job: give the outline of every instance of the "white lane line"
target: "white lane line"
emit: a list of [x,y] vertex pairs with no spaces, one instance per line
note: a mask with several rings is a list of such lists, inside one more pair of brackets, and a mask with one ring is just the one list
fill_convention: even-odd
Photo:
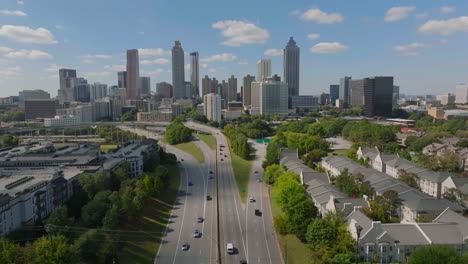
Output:
[[[265,217],[264,215],[262,218],[262,219],[265,241],[266,246],[268,254],[270,264],[272,262],[271,256],[269,248],[269,244],[267,240],[266,232]],[[259,184],[261,184],[260,192],[261,194],[261,207],[262,212],[264,211],[263,206],[263,200],[264,198],[263,193],[264,195],[263,188],[264,184],[260,182]],[[266,198],[268,198],[267,196]],[[262,175],[263,177],[263,174]]]
[[182,222],[180,230],[178,239],[177,244],[174,255],[173,264],[177,263],[176,262],[176,258],[179,247],[181,237],[184,224],[185,213],[187,205],[188,189],[188,178],[187,169],[183,163],[181,163],[184,169],[186,177],[187,184],[186,185],[186,189],[184,206],[182,218]]

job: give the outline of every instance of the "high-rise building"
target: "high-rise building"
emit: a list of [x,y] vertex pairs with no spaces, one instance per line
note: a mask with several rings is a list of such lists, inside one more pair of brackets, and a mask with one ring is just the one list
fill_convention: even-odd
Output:
[[349,77],[345,76],[346,77],[340,78],[339,96],[340,97],[338,98],[343,100],[345,104],[349,104],[350,102],[349,83],[349,82],[352,78],[353,77]]
[[186,94],[185,89],[186,89],[185,85],[184,62],[184,52],[180,41],[176,41],[172,49],[172,84],[174,88],[174,99],[180,99],[184,98]]
[[125,71],[121,71],[117,73],[118,77],[118,88],[126,88],[127,80],[127,72]]
[[319,98],[320,100],[320,104],[322,105],[326,105],[330,103],[330,95],[326,93],[322,93]]
[[138,50],[136,49],[130,49],[132,50],[127,50],[127,62],[126,69],[127,84],[125,88],[126,88],[127,92],[127,99],[135,100],[138,99],[139,95],[138,90],[140,80],[139,67],[139,57]]
[[193,91],[191,82],[184,82],[185,90],[185,92],[184,97],[189,99],[192,98],[192,93]]
[[257,62],[257,82],[259,82],[271,76],[271,60],[269,59],[262,59]]
[[208,75],[204,75],[206,76],[202,79],[202,99],[206,94],[211,93],[211,80]]
[[213,93],[209,93],[203,97],[204,105],[204,113],[208,120],[220,122],[221,120],[221,96],[218,94]]
[[192,85],[192,93],[194,98],[198,98],[200,97],[199,88],[199,56],[198,52],[193,52],[191,53],[190,54],[190,81]]
[[285,82],[277,81],[279,76],[272,76],[258,82],[252,82],[251,93],[251,114],[263,114],[267,115],[278,114],[288,114],[288,86]]
[[32,100],[26,100],[25,103],[25,119],[28,120],[39,118],[51,118],[55,116],[56,114],[56,110],[58,107],[58,103],[59,102],[54,99],[36,99]]
[[74,95],[73,93],[74,101],[86,103],[91,101],[90,93],[90,85],[86,84],[78,84],[73,87]]
[[350,104],[354,106],[359,105],[364,105],[364,115],[371,116],[375,115],[389,117],[392,115],[393,103],[393,77],[372,77],[370,78],[366,78],[359,80],[353,80],[349,81],[350,100]]
[[446,93],[446,94],[439,95],[437,96],[437,100],[441,102],[439,103],[443,105],[451,104],[455,103],[456,97],[455,95],[450,93]]
[[456,96],[455,103],[461,104],[465,104],[468,103],[468,84],[461,84],[456,86]]
[[330,89],[329,91],[330,95],[330,99],[333,104],[335,103],[336,99],[340,98],[339,97],[339,91],[340,85],[330,85]]
[[90,100],[93,101],[104,98],[108,96],[108,88],[106,84],[97,83],[93,83],[95,84],[90,85]]
[[248,75],[243,78],[242,95],[243,106],[250,106],[251,104],[251,85],[254,80],[255,82],[255,77],[253,76]]
[[210,83],[210,93],[216,93],[220,95],[221,97],[222,89],[218,89],[218,83],[219,83],[217,79],[215,78],[213,78]]
[[398,107],[398,103],[400,87],[396,85],[394,85],[393,88],[392,101],[392,105],[393,109],[397,108]]
[[50,95],[49,93],[42,90],[37,89],[35,90],[24,90],[19,92],[19,105],[20,107],[24,107],[24,103],[26,100],[43,99],[50,99]]
[[173,94],[173,89],[172,85],[166,82],[161,82],[156,84],[156,94],[160,96],[160,98],[172,98]]
[[230,75],[232,76],[228,79],[228,93],[227,98],[229,102],[232,101],[236,101],[237,99],[237,78],[234,77],[234,75]]
[[299,95],[299,83],[300,61],[300,48],[296,44],[292,36],[283,51],[283,56],[284,80],[288,85],[288,91],[289,97]]
[[60,87],[58,91],[58,98],[60,103],[69,102],[73,101],[73,87],[71,83],[71,79],[76,77],[76,70],[72,69],[59,69],[59,83]]
[[307,108],[314,108],[318,107],[319,103],[319,99],[317,96],[307,95],[300,95],[298,96],[294,96],[290,97],[291,101],[291,108],[295,109],[296,108],[306,109]]
[[227,102],[229,98],[229,94],[228,96],[229,90],[229,83],[224,80],[222,80],[222,85],[221,90],[219,94],[221,95],[221,99],[226,101]]
[[150,77],[140,77],[140,81],[139,86],[140,84],[140,91],[139,91],[141,96],[150,96],[151,94],[151,81]]

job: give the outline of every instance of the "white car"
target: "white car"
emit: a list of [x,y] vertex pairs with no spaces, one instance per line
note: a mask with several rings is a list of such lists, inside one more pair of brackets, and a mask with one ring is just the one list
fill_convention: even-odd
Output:
[[199,230],[195,230],[193,234],[194,239],[195,238],[197,238],[201,237],[201,234]]
[[251,202],[255,202],[255,198],[251,196],[249,198],[250,203]]
[[190,247],[188,243],[187,242],[183,244],[181,248],[183,251],[187,251],[189,248]]
[[230,254],[234,254],[234,247],[232,243],[228,243],[227,246],[227,253]]

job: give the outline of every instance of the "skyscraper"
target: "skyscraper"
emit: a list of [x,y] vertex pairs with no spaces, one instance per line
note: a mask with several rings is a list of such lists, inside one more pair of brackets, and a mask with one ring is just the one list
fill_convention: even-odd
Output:
[[364,105],[364,115],[371,116],[375,115],[388,117],[392,115],[393,92],[393,77],[371,77],[358,80],[352,80],[349,82],[350,92],[350,104],[354,106],[359,105]]
[[108,93],[107,90],[108,88],[106,84],[97,83],[93,83],[95,84],[90,85],[90,100],[93,101],[107,97]]
[[150,77],[140,77],[140,81],[139,85],[140,91],[139,89],[139,94],[143,96],[150,96],[151,94],[151,81]]
[[216,121],[220,122],[221,120],[221,99],[220,95],[212,93],[211,93],[209,94],[208,94],[203,97],[204,107],[204,113],[208,120],[212,121]]
[[173,89],[172,85],[166,82],[156,83],[156,93],[162,98],[172,98],[173,94]]
[[271,60],[269,59],[262,59],[257,62],[257,81],[259,82],[265,79],[270,76],[271,76]]
[[194,98],[198,98],[200,97],[199,90],[199,56],[198,52],[193,52],[191,53],[190,54],[190,80],[192,87],[192,94]]
[[456,95],[455,103],[464,104],[468,103],[468,84],[460,84],[456,86],[456,91],[455,95]]
[[131,99],[135,100],[139,97],[138,90],[140,78],[139,69],[139,59],[138,50],[136,49],[130,49],[132,50],[127,50],[127,67],[126,65],[127,73],[127,84],[125,88],[127,89],[127,99]]
[[117,73],[118,77],[118,88],[126,88],[127,80],[127,72],[125,71],[121,71]]
[[284,80],[288,85],[288,93],[289,97],[299,95],[299,88],[300,54],[300,48],[296,44],[296,43],[291,36],[290,39],[283,51],[284,52],[283,56]]
[[221,95],[221,99],[226,101],[227,102],[229,98],[228,92],[229,90],[229,83],[224,80],[222,80],[222,86],[221,90],[219,94]]
[[19,105],[20,107],[24,107],[24,103],[26,100],[45,99],[50,99],[50,95],[49,93],[42,90],[37,90],[24,90],[19,92]]
[[60,87],[58,91],[58,98],[60,103],[69,102],[73,101],[73,87],[71,83],[71,79],[77,77],[76,72],[76,70],[72,69],[59,69],[59,83]]
[[349,81],[350,81],[352,77],[348,77],[344,76],[346,77],[340,78],[339,98],[340,99],[344,100],[344,102],[348,104],[349,104],[351,99],[350,100],[349,85]]
[[234,75],[230,75],[232,76],[228,79],[228,100],[229,102],[238,100],[237,99],[237,78],[234,77]]
[[330,85],[329,93],[330,95],[330,99],[332,104],[335,104],[336,99],[339,99],[339,91],[340,85]]
[[392,105],[393,109],[398,108],[398,103],[400,87],[396,85],[394,85],[393,88],[392,101]]
[[250,106],[251,104],[251,85],[254,80],[255,82],[255,77],[253,76],[248,75],[243,78],[242,96],[243,106]]
[[184,67],[184,52],[181,45],[181,41],[176,41],[172,49],[172,84],[174,88],[174,99],[180,99],[185,97],[186,93]]
[[288,87],[285,82],[277,81],[279,80],[278,76],[271,76],[259,82],[252,82],[251,93],[251,114],[263,114],[267,115],[276,114],[288,114]]

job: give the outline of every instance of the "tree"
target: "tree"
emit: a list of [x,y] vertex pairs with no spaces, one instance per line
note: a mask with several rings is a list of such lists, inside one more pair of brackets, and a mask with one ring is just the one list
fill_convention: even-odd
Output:
[[136,116],[137,112],[136,110],[130,110],[132,111],[128,111],[121,115],[121,120],[124,121],[134,121],[136,120]]
[[[51,232],[60,234],[61,233],[67,233],[65,232],[69,230],[66,228],[64,228],[72,225],[72,221],[68,218],[68,212],[67,207],[57,207],[59,208],[55,208],[45,222],[47,225],[51,225]],[[61,228],[58,230],[62,230],[62,232],[58,231],[54,231],[56,230],[53,228],[57,226]]]
[[454,172],[460,170],[461,164],[460,157],[455,153],[451,151],[447,150],[443,151],[442,155],[438,156],[437,158],[439,170],[446,171]]
[[43,264],[56,264],[69,263],[71,264],[76,263],[80,263],[80,257],[79,252],[76,247],[68,243],[66,238],[63,236],[46,236],[38,239],[34,244],[34,263]]
[[0,263],[7,264],[14,264],[19,263],[17,259],[20,259],[22,254],[21,249],[21,247],[17,244],[11,242],[5,238],[0,238]]
[[465,207],[465,202],[466,196],[460,189],[456,188],[451,188],[444,192],[443,197],[445,199],[453,202]]
[[264,178],[265,182],[269,184],[274,184],[277,178],[281,175],[286,171],[284,166],[276,164],[274,164],[269,166],[265,169]]
[[107,250],[103,250],[103,246],[106,242],[107,238],[103,232],[93,229],[91,229],[84,233],[76,240],[75,239],[74,245],[77,249],[81,257],[85,263],[104,263],[100,259],[110,253],[105,251]]
[[309,225],[307,229],[306,239],[313,249],[316,250],[323,246],[329,246],[336,242],[339,227],[343,224],[343,219],[339,214],[335,213],[329,213],[323,218],[319,218],[312,221]]
[[176,119],[167,126],[166,131],[166,141],[171,145],[180,143],[187,142],[191,139],[192,135],[192,130],[183,125],[181,121]]
[[459,147],[462,148],[468,148],[468,139],[463,139],[461,140],[457,143],[458,148]]
[[417,181],[418,181],[418,177],[417,174],[413,173],[401,172],[398,179],[406,184],[411,187],[416,188],[418,189],[419,187]]
[[455,248],[445,245],[431,245],[419,247],[414,250],[409,257],[407,261],[408,264],[437,264],[441,263],[448,264],[455,264],[468,263],[462,259],[462,258],[458,253]]
[[102,220],[106,214],[108,209],[110,208],[110,204],[109,197],[112,191],[102,191],[97,193],[93,200],[91,201],[82,208],[82,218],[84,222],[87,226],[94,227],[100,226],[102,224]]
[[363,209],[368,217],[375,221],[380,221],[384,223],[389,223],[392,217],[396,216],[396,211],[398,207],[398,193],[393,190],[387,190],[381,195],[375,196],[374,200],[370,201],[370,208]]

